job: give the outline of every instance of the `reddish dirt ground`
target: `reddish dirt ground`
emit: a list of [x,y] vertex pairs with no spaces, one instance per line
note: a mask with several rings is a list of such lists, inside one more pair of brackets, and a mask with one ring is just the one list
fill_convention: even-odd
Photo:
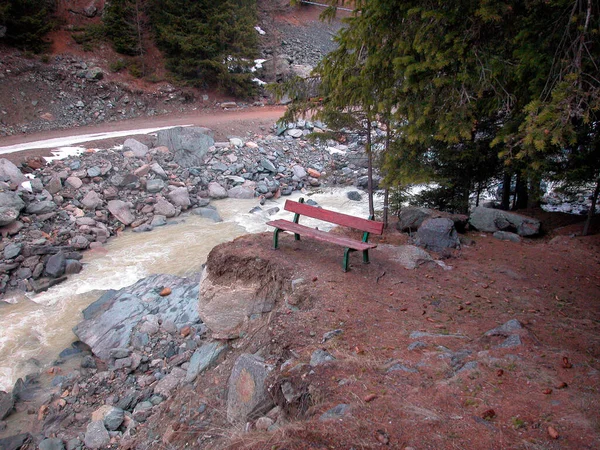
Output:
[[[245,236],[212,252],[264,259],[288,272],[292,278],[304,278],[310,285],[298,310],[282,306],[271,320],[267,337],[276,367],[295,354],[294,365],[300,368],[278,372],[270,385],[276,386],[289,379],[297,389],[308,391],[304,405],[288,406],[291,422],[275,432],[228,433],[228,448],[277,449],[363,449],[378,448],[421,449],[592,449],[600,447],[600,235],[577,237],[558,235],[517,243],[498,241],[489,234],[470,232],[473,244],[444,257],[449,271],[432,262],[409,271],[394,261],[394,246],[381,245],[371,254],[371,265],[362,265],[359,256],[353,255],[351,272],[341,272],[342,248],[305,239],[297,243],[290,234],[282,237],[280,251],[271,250],[271,234]],[[485,336],[485,332],[515,318],[524,326],[519,333],[522,344],[511,348],[496,348],[506,338]],[[331,353],[337,361],[306,370],[301,367],[319,347]],[[202,402],[218,384],[226,382],[227,369],[195,389]],[[350,413],[337,420],[319,421],[320,415],[338,404],[350,404]],[[390,228],[379,242],[396,245],[407,242],[407,236]],[[322,344],[323,333],[342,328],[341,335]],[[184,446],[193,430],[187,430],[172,442]],[[387,371],[397,361],[406,369]],[[420,338],[410,338],[413,332],[430,333]],[[419,348],[408,350],[409,344],[423,342]],[[225,408],[216,399],[213,406]]]

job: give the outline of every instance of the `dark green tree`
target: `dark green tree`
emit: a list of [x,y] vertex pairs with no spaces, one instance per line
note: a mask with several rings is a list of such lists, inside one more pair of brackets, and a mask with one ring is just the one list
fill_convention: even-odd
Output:
[[6,27],[5,39],[7,43],[21,49],[35,52],[39,52],[46,48],[48,43],[43,40],[47,33],[52,29],[53,25],[52,15],[54,11],[54,2],[46,0],[0,0],[0,26]]
[[249,95],[255,86],[252,81],[253,75],[246,70],[252,64],[250,60],[256,56],[258,38],[254,27],[256,23],[256,0],[235,1],[231,0],[217,2],[206,0],[192,2],[181,0],[152,0],[150,12],[157,42],[166,55],[168,68],[181,79],[196,85],[216,85],[236,95]]

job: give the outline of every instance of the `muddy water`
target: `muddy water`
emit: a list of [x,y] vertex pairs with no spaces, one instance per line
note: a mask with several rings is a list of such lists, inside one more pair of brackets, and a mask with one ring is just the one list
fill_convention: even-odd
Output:
[[[76,339],[71,330],[82,319],[81,311],[100,296],[105,289],[121,289],[153,273],[167,273],[182,276],[200,270],[210,250],[217,244],[231,240],[243,234],[270,230],[264,223],[273,218],[291,218],[292,214],[283,211],[284,199],[266,202],[262,210],[279,207],[281,211],[273,216],[262,213],[249,214],[250,209],[258,205],[257,200],[240,200],[226,199],[214,203],[223,219],[220,224],[195,216],[179,217],[170,224],[147,233],[127,232],[111,241],[100,251],[87,252],[83,260],[85,269],[64,283],[38,295],[14,297],[8,300],[15,303],[0,306],[0,390],[10,390],[17,378],[42,369],[50,364],[62,349],[67,348]],[[326,189],[309,196],[323,207],[362,217],[368,217],[368,207],[365,194],[361,202],[349,201],[346,196],[347,189]],[[302,219],[303,224],[316,225],[317,221]],[[290,198],[296,200],[303,194],[297,193]],[[325,224],[320,222],[319,229],[326,229]]]

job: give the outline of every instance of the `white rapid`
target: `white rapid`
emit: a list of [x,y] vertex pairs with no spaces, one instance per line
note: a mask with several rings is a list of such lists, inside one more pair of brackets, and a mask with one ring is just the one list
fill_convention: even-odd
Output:
[[[210,250],[216,245],[244,234],[273,230],[264,224],[273,218],[290,218],[292,214],[283,211],[284,197],[276,201],[267,201],[262,210],[279,207],[280,211],[272,216],[262,213],[248,213],[258,204],[258,200],[239,200],[229,199],[213,202],[223,219],[222,223],[215,223],[207,219],[191,215],[174,219],[173,223],[146,233],[134,233],[129,231],[113,239],[100,251],[88,251],[83,259],[84,269],[80,274],[72,276],[65,282],[39,295],[13,297],[10,304],[0,306],[0,390],[10,390],[17,378],[46,367],[56,358],[61,350],[68,347],[76,339],[71,330],[81,319],[81,311],[100,296],[104,290],[123,288],[153,273],[168,273],[182,276],[200,270]],[[365,193],[361,202],[349,201],[346,194],[351,188],[335,189],[322,189],[309,196],[325,208],[367,218],[368,214],[367,197]],[[307,194],[296,193],[289,198],[296,200]],[[311,225],[310,219],[301,222]],[[325,229],[322,222],[319,227]]]

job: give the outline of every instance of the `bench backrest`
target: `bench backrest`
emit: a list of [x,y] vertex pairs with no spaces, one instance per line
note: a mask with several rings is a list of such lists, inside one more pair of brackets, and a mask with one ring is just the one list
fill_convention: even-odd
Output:
[[327,210],[295,201],[287,200],[284,209],[294,213],[335,224],[360,230],[366,232],[381,235],[383,232],[384,223],[376,221],[361,218],[345,214]]

